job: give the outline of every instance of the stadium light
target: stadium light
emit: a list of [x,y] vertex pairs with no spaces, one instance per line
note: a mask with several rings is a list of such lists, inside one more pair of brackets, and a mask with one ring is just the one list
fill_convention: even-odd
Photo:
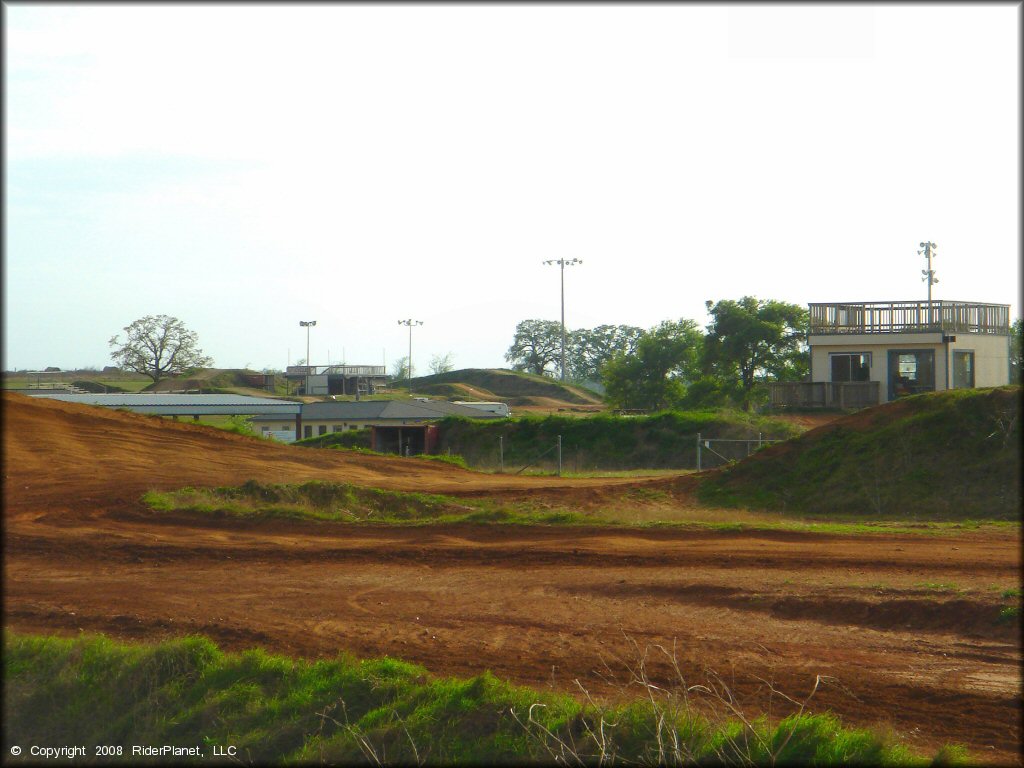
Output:
[[922,270],[922,281],[927,281],[928,287],[928,321],[930,325],[933,322],[932,309],[932,285],[937,284],[939,281],[935,274],[935,270],[932,269],[931,260],[937,247],[935,243],[929,241],[920,243],[921,250],[917,251],[919,255],[926,255],[928,270]]
[[300,327],[305,327],[307,331],[307,345],[306,368],[305,394],[308,395],[310,388],[310,333],[309,329],[314,326],[316,326],[317,320],[313,320],[311,321],[299,321]]
[[412,329],[414,325],[423,325],[422,321],[410,319],[398,320],[398,325],[404,325],[409,327],[409,342],[408,365],[408,379],[409,393],[411,397],[413,391],[412,386]]
[[564,284],[564,271],[565,267],[583,263],[581,259],[574,258],[570,260],[563,259],[551,260],[545,260],[543,263],[547,265],[559,264],[561,277],[561,361],[560,365],[561,373],[561,381],[565,383],[566,358],[565,360],[566,350],[565,303]]

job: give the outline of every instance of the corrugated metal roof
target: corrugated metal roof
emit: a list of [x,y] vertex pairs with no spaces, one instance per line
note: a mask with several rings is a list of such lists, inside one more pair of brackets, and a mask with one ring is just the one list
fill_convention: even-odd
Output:
[[177,394],[153,394],[112,393],[108,394],[42,394],[29,396],[113,408],[123,408],[144,413],[202,415],[229,414],[247,415],[264,414],[293,415],[299,413],[302,404],[285,400],[230,394],[191,395]]
[[303,404],[301,415],[303,420],[346,420],[350,421],[369,420],[436,420],[450,416],[459,416],[476,419],[503,418],[496,414],[444,401],[432,401],[378,400],[380,401],[324,401]]

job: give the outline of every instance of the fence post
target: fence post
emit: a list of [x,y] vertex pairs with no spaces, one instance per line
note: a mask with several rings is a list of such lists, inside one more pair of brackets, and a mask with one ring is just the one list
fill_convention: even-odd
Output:
[[500,465],[499,473],[503,473],[504,469],[503,454],[503,436],[499,436],[499,467]]
[[558,476],[561,477],[562,473],[562,436],[558,434],[557,439],[558,468]]
[[697,436],[697,471],[701,471],[701,435],[698,431]]

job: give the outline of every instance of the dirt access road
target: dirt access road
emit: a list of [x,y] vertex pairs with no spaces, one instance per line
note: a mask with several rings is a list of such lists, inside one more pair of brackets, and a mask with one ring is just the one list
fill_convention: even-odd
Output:
[[[423,664],[435,673],[467,675],[487,670],[513,681],[573,692],[577,678],[594,696],[640,695],[626,672],[648,648],[647,671],[657,682],[669,682],[675,673],[658,646],[671,650],[687,683],[726,683],[748,713],[786,710],[767,683],[795,699],[806,696],[818,675],[827,677],[810,705],[815,710],[831,709],[853,725],[887,727],[914,746],[931,751],[947,741],[962,742],[983,762],[1020,764],[1021,658],[1017,628],[996,621],[1004,590],[1020,584],[1020,546],[1015,534],[829,536],[778,532],[485,526],[381,527],[285,522],[249,523],[155,514],[137,501],[150,488],[329,479],[386,488],[537,500],[584,509],[619,504],[635,480],[531,478],[480,475],[437,463],[280,446],[186,424],[4,394],[5,627],[13,630],[67,633],[102,631],[121,638],[154,639],[200,631],[230,648],[252,647],[310,657],[332,656],[342,650],[361,656],[391,655]],[[679,482],[659,477],[645,482],[672,491]]]

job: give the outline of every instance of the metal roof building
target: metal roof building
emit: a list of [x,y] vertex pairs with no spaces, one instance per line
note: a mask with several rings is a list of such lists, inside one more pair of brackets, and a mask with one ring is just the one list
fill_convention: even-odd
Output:
[[270,415],[280,417],[299,417],[303,404],[285,400],[230,394],[196,395],[168,394],[38,394],[26,392],[29,396],[116,409],[124,409],[139,413],[169,416],[236,415]]
[[435,420],[451,416],[462,416],[468,418],[499,418],[496,414],[492,414],[476,409],[444,401],[393,400],[351,402],[347,401],[330,401],[307,403],[302,406],[302,416],[304,420],[334,419],[360,420],[364,419],[383,420]]
[[423,430],[428,426],[446,417],[455,416],[473,419],[500,419],[504,417],[495,413],[439,400],[381,400],[377,401],[325,401],[305,403],[293,427],[287,420],[270,414],[253,416],[252,425],[263,434],[281,440],[290,441],[300,437],[312,437],[334,432],[372,428],[380,435],[385,435],[390,428],[403,428],[406,435],[417,433],[418,451],[429,449],[430,441]]

